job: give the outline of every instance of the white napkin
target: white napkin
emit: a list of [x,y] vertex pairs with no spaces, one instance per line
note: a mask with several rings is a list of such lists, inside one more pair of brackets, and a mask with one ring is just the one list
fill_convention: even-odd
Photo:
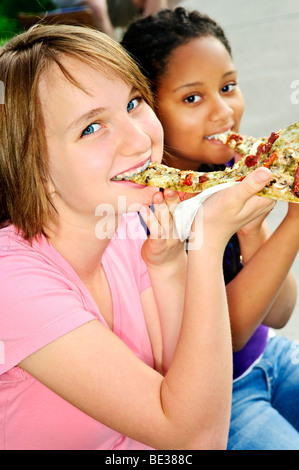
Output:
[[231,182],[227,183],[224,183],[207,189],[202,192],[196,196],[181,202],[176,208],[174,214],[174,221],[175,225],[180,241],[185,241],[189,236],[191,229],[192,224],[196,214],[204,201],[209,197],[218,191],[223,190],[238,184],[238,182]]

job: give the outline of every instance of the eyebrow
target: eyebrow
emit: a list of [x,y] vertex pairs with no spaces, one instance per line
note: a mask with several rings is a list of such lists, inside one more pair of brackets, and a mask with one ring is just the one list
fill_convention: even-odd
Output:
[[[174,92],[175,92],[183,88],[185,88],[197,86],[202,86],[205,84],[202,82],[191,82],[193,83],[189,83],[182,85],[181,85],[175,89],[174,88]],[[238,71],[234,70],[230,70],[232,71],[226,72],[227,73],[223,74],[222,79],[227,77],[228,76],[235,74]]]
[[[71,130],[83,127],[87,124],[91,124],[90,123],[94,118],[99,117],[100,114],[104,113],[107,109],[107,107],[97,107],[99,108],[92,109],[76,118],[67,126],[67,130]],[[132,88],[130,92],[131,97],[136,93],[137,89],[134,85]]]
[[67,127],[67,130],[71,130],[73,129],[80,128],[88,123],[90,123],[94,118],[99,116],[99,114],[101,114],[108,109],[104,107],[101,107],[93,109],[75,118]]

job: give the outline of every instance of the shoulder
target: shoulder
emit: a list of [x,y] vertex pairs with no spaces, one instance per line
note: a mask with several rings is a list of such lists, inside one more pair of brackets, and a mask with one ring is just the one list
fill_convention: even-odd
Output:
[[0,367],[0,374],[8,370],[33,352],[73,329],[97,317],[88,304],[88,299],[72,271],[70,267],[60,259],[58,254],[45,238],[36,241],[31,245],[19,236],[14,229],[11,227],[0,231],[0,296],[1,300],[0,319],[0,338],[4,340],[5,352],[5,364]]

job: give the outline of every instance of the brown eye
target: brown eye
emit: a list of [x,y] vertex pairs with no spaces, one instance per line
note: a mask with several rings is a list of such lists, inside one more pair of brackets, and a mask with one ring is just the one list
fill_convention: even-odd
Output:
[[183,101],[190,103],[192,103],[192,104],[197,102],[200,101],[201,97],[197,94],[193,94],[195,95],[191,95],[184,99],[186,100]]
[[229,85],[225,85],[222,89],[221,92],[224,93],[228,93],[232,91],[233,91],[236,86],[236,84],[227,84]]

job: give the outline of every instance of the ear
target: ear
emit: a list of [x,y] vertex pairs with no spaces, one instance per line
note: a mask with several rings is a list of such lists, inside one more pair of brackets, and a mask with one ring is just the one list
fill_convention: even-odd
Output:
[[44,182],[48,195],[53,196],[57,191],[54,183],[51,177],[49,176],[48,178],[44,180]]

